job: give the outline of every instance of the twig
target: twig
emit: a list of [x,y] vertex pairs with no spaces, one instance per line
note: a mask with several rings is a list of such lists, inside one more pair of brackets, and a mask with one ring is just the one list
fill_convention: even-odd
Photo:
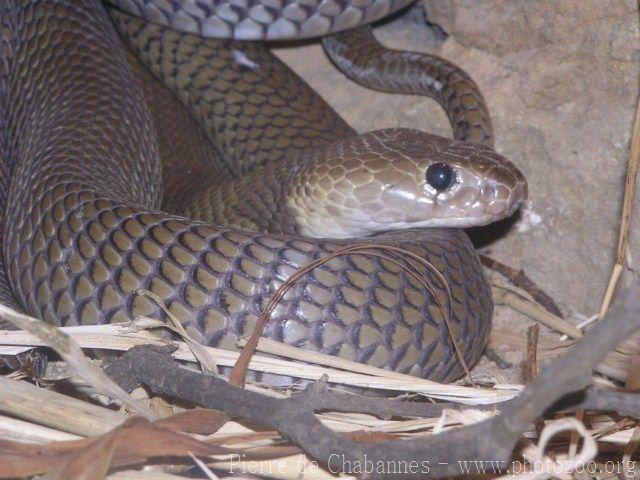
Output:
[[640,419],[640,394],[632,392],[626,392],[621,390],[607,389],[599,387],[590,387],[585,390],[584,395],[572,396],[568,396],[554,405],[552,411],[581,408],[585,411],[614,412],[620,415]]
[[[578,443],[580,439],[580,435],[577,430],[573,430],[570,437],[568,455],[570,461],[574,461],[574,457],[576,456],[578,447]],[[575,420],[579,423],[582,424],[584,420],[584,409],[578,408],[574,416]]]
[[561,311],[553,299],[532,280],[528,277],[522,269],[516,270],[486,255],[481,254],[479,255],[482,265],[499,273],[509,280],[512,284],[530,294],[532,298],[546,309],[550,313],[558,317],[563,318]]
[[483,353],[485,357],[495,363],[499,368],[504,369],[508,369],[513,367],[513,364],[504,359],[499,355],[495,349],[490,346],[486,346]]
[[93,363],[86,357],[76,342],[69,336],[59,329],[27,315],[18,312],[0,303],[0,316],[9,321],[16,327],[27,331],[43,340],[45,344],[56,351],[80,376],[97,390],[121,401],[133,410],[138,412],[149,419],[156,419],[156,414],[140,401],[134,399],[115,384]]
[[[361,388],[382,389],[407,393],[416,393],[447,401],[453,401],[470,405],[491,403],[508,400],[517,394],[521,389],[519,385],[499,385],[495,388],[475,388],[458,385],[444,384],[361,364],[356,372],[351,369],[352,362],[333,356],[289,346],[280,354],[287,356],[295,350],[298,358],[308,355],[306,360],[336,367],[331,368],[261,355],[254,355],[249,366],[252,370],[302,378],[316,381],[327,374],[331,383],[343,384]],[[92,348],[125,351],[134,346],[143,344],[166,345],[166,342],[150,336],[143,331],[132,332],[129,324],[101,325],[62,327],[58,328],[74,338],[84,348]],[[43,341],[24,331],[0,331],[0,350],[13,349],[7,345],[46,345]],[[216,358],[217,365],[232,367],[239,356],[238,352],[211,347],[204,348]],[[176,359],[192,362],[198,362],[192,352],[184,342],[173,342],[179,349],[173,354]],[[136,326],[163,326],[162,322],[145,320],[140,322],[136,322]],[[362,371],[361,367],[365,367],[366,372],[358,373]]]
[[58,441],[73,440],[81,438],[80,436],[55,429],[36,424],[28,421],[20,420],[11,417],[0,415],[0,440],[5,440],[38,443],[42,443],[54,441]]
[[539,332],[539,324],[534,324],[527,330],[527,354],[523,372],[524,381],[527,382],[536,378],[538,374],[538,364],[537,359]]
[[198,361],[204,373],[215,374],[219,374],[218,367],[213,356],[199,343],[190,336],[177,318],[166,305],[162,299],[154,293],[148,290],[140,289],[135,294],[148,297],[156,303],[169,319],[173,325],[173,329],[185,342],[189,347]]
[[40,388],[23,381],[14,381],[0,376],[0,411],[7,414],[32,421],[36,423],[80,435],[93,435],[105,433],[126,421],[127,416],[53,391]]
[[[303,392],[286,399],[269,397],[235,387],[215,377],[206,377],[179,367],[164,350],[157,347],[137,347],[132,349],[109,370],[123,384],[132,389],[140,381],[156,394],[172,396],[205,407],[224,411],[235,417],[239,417],[275,429],[332,472],[350,472],[354,465],[363,465],[367,462],[418,462],[427,462],[433,477],[460,474],[458,461],[481,458],[492,458],[499,462],[508,460],[522,432],[558,400],[569,393],[583,389],[590,381],[592,370],[605,355],[640,327],[640,306],[637,302],[640,292],[640,280],[634,282],[614,304],[607,318],[594,327],[563,356],[549,363],[536,379],[528,384],[521,395],[504,405],[500,415],[470,426],[446,431],[440,434],[415,437],[409,440],[392,440],[369,444],[354,441],[336,433],[320,423],[314,412],[322,409],[322,383],[315,384]],[[391,473],[374,471],[368,478],[383,478]],[[403,472],[407,477],[417,472]]]
[[[539,324],[536,323],[527,329],[527,353],[523,371],[523,378],[524,382],[529,382],[535,379],[539,375],[538,356],[538,349],[539,333],[540,329]],[[535,428],[539,438],[545,426],[544,420],[540,419],[535,422]]]
[[621,220],[617,250],[616,259],[603,301],[602,302],[599,314],[599,318],[603,318],[607,311],[621,273],[625,263],[629,229],[633,204],[638,164],[640,161],[640,95],[637,104],[628,161]]
[[547,310],[528,300],[525,300],[511,291],[493,287],[494,299],[495,303],[502,303],[508,305],[515,310],[528,316],[547,326],[567,335],[573,338],[582,338],[583,332],[573,325],[563,319],[548,312]]
[[[380,368],[335,356],[297,347],[270,339],[262,337],[258,340],[256,351],[293,359],[305,362],[337,368],[343,370],[381,377],[386,377],[391,379],[406,380],[410,378],[408,375]],[[421,379],[420,382],[429,382],[435,385],[437,382]],[[238,343],[242,346],[247,342],[241,339]]]

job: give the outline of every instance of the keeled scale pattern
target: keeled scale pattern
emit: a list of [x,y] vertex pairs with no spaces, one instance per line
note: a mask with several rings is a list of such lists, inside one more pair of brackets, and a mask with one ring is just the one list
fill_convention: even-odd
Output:
[[[98,323],[127,320],[139,314],[161,315],[156,306],[133,292],[144,287],[161,296],[194,336],[210,344],[234,349],[236,336],[250,332],[261,307],[276,286],[303,264],[345,243],[226,231],[153,211],[159,204],[159,166],[147,111],[121,45],[98,2],[16,1],[17,15],[8,91],[12,100],[8,114],[9,151],[17,163],[5,222],[7,268],[17,299],[29,312],[55,324]],[[298,284],[277,309],[266,333],[273,339],[439,380],[451,380],[463,373],[433,298],[393,265],[355,254],[332,261]],[[469,240],[463,232],[434,230],[388,235],[375,240],[404,245],[432,262],[447,277],[453,296],[453,336],[458,339],[469,363],[475,362],[486,342],[492,310],[489,290]],[[432,278],[442,300],[446,301],[442,287]]]

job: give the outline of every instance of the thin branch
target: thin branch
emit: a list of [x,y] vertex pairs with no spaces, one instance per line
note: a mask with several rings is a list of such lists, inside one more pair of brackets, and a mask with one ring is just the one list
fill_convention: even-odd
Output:
[[635,114],[635,118],[627,166],[627,170],[619,235],[616,257],[616,261],[602,302],[599,314],[600,319],[606,314],[621,273],[626,260],[626,255],[629,227],[630,227],[638,165],[640,162],[640,97],[639,95]]
[[[504,404],[500,415],[470,426],[410,439],[384,441],[376,443],[362,443],[342,436],[322,424],[314,413],[324,408],[321,384],[285,399],[269,397],[233,386],[221,379],[202,375],[180,368],[172,359],[166,349],[155,347],[135,347],[111,366],[109,373],[121,383],[131,388],[140,382],[156,394],[174,397],[205,407],[227,412],[233,417],[242,418],[274,429],[332,472],[359,473],[353,470],[372,462],[376,465],[405,465],[399,476],[408,477],[426,473],[422,468],[427,464],[429,475],[435,477],[460,474],[458,461],[490,458],[499,462],[508,460],[522,432],[560,399],[568,394],[585,388],[590,381],[593,368],[617,345],[640,328],[640,279],[620,296],[610,310],[608,317],[593,328],[563,356],[549,363],[539,376],[528,384],[520,396]],[[383,478],[399,474],[384,468],[375,469],[367,474],[367,478]],[[599,400],[591,398],[592,403]]]
[[538,303],[543,306],[546,311],[560,318],[564,318],[559,308],[551,296],[549,295],[524,273],[524,269],[517,270],[486,255],[481,254],[479,255],[482,265],[490,269],[499,273],[511,282],[512,284],[528,293]]
[[16,311],[0,303],[0,318],[10,322],[19,329],[25,330],[43,340],[46,345],[56,351],[78,374],[82,378],[90,384],[98,391],[109,395],[122,401],[125,405],[149,419],[154,419],[158,416],[143,403],[131,397],[105,375],[101,369],[94,364],[86,357],[77,343],[74,339],[55,326],[46,324],[39,320]]

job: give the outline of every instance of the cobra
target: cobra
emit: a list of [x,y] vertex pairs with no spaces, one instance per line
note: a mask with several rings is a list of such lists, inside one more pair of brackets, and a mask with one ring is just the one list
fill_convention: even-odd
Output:
[[[436,57],[384,49],[365,26],[345,33],[334,33],[372,21],[405,5],[407,1],[233,2],[121,0],[108,7],[94,0],[12,0],[1,5],[0,93],[2,102],[0,195],[3,217],[3,300],[58,326],[128,321],[138,315],[162,317],[158,305],[136,292],[144,288],[160,296],[196,340],[209,345],[235,349],[237,338],[250,333],[263,306],[277,287],[301,266],[346,246],[366,241],[402,247],[424,258],[442,273],[451,295],[433,272],[425,273],[435,288],[432,293],[388,259],[353,253],[333,259],[298,282],[274,311],[264,335],[287,343],[402,372],[450,382],[464,372],[452,342],[457,342],[467,364],[475,363],[487,341],[492,312],[490,291],[471,243],[463,230],[439,227],[463,227],[509,216],[526,198],[526,182],[516,167],[491,149],[492,130],[485,102],[470,77],[453,65]],[[351,77],[371,88],[432,96],[448,113],[456,141],[411,130],[393,129],[357,135],[319,95],[274,56],[263,43],[244,43],[232,39],[299,38],[333,33],[323,43],[334,63]],[[450,303],[451,329],[445,323],[437,302]],[[175,213],[188,213],[203,220],[188,219]]]

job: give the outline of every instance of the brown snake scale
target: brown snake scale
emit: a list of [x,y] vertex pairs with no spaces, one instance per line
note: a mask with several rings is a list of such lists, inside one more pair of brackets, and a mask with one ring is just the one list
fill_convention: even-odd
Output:
[[[138,315],[164,317],[155,302],[135,292],[145,288],[160,296],[198,342],[235,350],[237,338],[251,333],[261,309],[277,286],[300,267],[343,246],[363,241],[318,239],[217,227],[160,212],[160,208],[176,212],[189,193],[221,178],[232,177],[268,163],[298,157],[303,151],[347,140],[356,134],[319,96],[262,45],[215,40],[173,31],[112,11],[112,17],[139,58],[172,93],[138,65],[130,66],[128,54],[103,5],[96,1],[13,0],[0,7],[0,88],[3,168],[0,189],[4,217],[3,246],[8,285],[4,296],[30,313],[56,325],[126,322]],[[427,260],[444,275],[451,292],[451,332],[431,294],[409,275],[387,260],[354,253],[337,258],[300,280],[274,311],[264,336],[298,346],[436,380],[451,381],[464,373],[450,339],[457,340],[468,364],[477,361],[487,341],[492,312],[491,293],[470,240],[462,230],[424,229],[382,234],[365,240],[406,247]],[[486,106],[470,79],[463,77],[459,85],[439,98],[451,118],[458,136],[490,144],[491,132]],[[426,272],[441,302],[448,306],[447,293],[437,276]],[[460,73],[455,67],[437,78],[440,83]],[[387,2],[383,14],[406,2]],[[279,203],[266,193],[264,204]]]
[[136,16],[183,31],[209,37],[245,40],[305,38],[325,35],[372,22],[390,14],[410,4],[413,0],[307,0],[303,2],[292,0],[211,0],[206,2],[193,0],[172,0],[159,2],[155,0],[115,0],[110,2]]

